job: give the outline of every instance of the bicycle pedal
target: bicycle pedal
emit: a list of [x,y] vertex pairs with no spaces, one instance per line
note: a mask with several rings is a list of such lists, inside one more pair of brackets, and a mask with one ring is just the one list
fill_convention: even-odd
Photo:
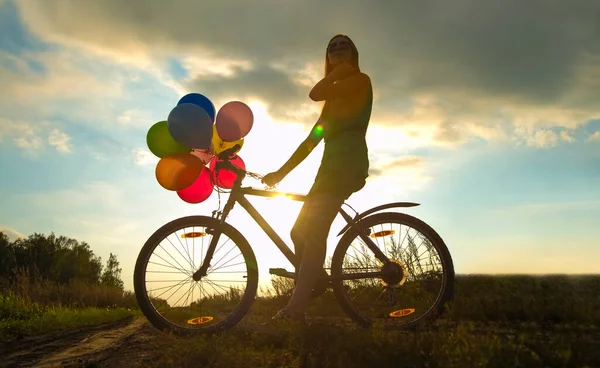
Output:
[[280,277],[295,278],[295,273],[285,270],[287,269],[281,268],[270,268],[269,271],[270,274],[280,276]]

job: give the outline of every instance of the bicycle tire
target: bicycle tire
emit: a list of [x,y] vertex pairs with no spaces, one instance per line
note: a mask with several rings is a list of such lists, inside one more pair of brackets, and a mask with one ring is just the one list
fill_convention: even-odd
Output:
[[[171,332],[177,335],[189,335],[212,334],[235,326],[247,313],[254,301],[258,286],[258,268],[254,252],[243,235],[231,225],[226,223],[220,224],[217,219],[206,216],[187,216],[172,221],[164,225],[153,233],[143,246],[138,256],[134,271],[134,286],[137,302],[143,313],[154,327],[165,332]],[[229,317],[218,323],[205,328],[197,328],[193,329],[180,327],[163,318],[159,312],[154,308],[147,292],[145,280],[145,275],[148,262],[153,251],[160,242],[168,236],[176,231],[188,227],[205,227],[219,230],[233,240],[243,255],[247,272],[247,285],[241,302]]]
[[[400,329],[412,329],[422,322],[443,314],[447,303],[452,301],[454,296],[454,265],[450,254],[443,240],[435,230],[424,222],[415,217],[403,213],[391,212],[384,212],[371,215],[360,220],[357,225],[361,231],[379,224],[395,222],[407,225],[418,231],[431,240],[433,245],[440,255],[443,271],[442,290],[434,304],[427,313],[414,321],[401,325]],[[332,287],[340,306],[345,313],[360,326],[368,328],[372,326],[373,320],[355,308],[349,300],[342,280],[332,281]],[[336,247],[332,260],[332,276],[341,276],[343,271],[342,264],[346,250],[358,235],[357,231],[351,228],[343,236]]]

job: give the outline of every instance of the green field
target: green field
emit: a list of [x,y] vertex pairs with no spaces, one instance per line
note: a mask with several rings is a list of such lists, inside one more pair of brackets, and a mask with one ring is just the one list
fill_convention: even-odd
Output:
[[277,309],[285,305],[287,297],[258,299],[247,316],[233,329],[212,337],[179,338],[166,335],[152,341],[155,357],[147,362],[148,366],[163,367],[298,367],[302,366],[319,367],[600,367],[600,276],[461,276],[456,278],[455,300],[446,316],[413,332],[370,329],[366,330],[356,326],[342,315],[333,296],[329,294],[314,300],[309,311],[313,321],[307,326],[289,324],[261,327],[261,323],[269,319]]
[[[310,322],[307,326],[285,323],[264,327],[260,324],[266,321],[287,302],[288,296],[261,297],[256,300],[248,315],[234,328],[211,337],[205,336],[182,338],[163,333],[148,325],[136,334],[143,343],[130,342],[114,352],[113,360],[101,366],[119,366],[114,362],[136,362],[145,367],[600,367],[600,276],[506,276],[458,275],[455,284],[455,298],[445,317],[423,325],[415,331],[386,331],[375,328],[363,329],[344,316],[331,292],[313,300],[309,310]],[[29,285],[28,293],[4,290],[0,299],[0,333],[3,340],[36,335],[51,331],[64,330],[118,320],[139,313],[132,294],[100,286],[85,288],[81,285],[64,286],[47,284],[43,286]]]

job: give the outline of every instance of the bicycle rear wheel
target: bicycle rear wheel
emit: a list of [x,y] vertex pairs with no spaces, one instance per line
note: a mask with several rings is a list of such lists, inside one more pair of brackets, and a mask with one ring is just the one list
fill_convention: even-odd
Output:
[[369,236],[377,246],[393,263],[385,266],[378,260],[360,237],[356,230],[350,229],[340,240],[332,258],[332,277],[337,277],[356,273],[385,272],[385,276],[352,280],[341,280],[333,281],[333,289],[340,305],[347,315],[363,327],[369,327],[379,323],[387,328],[410,328],[431,317],[438,315],[443,312],[445,304],[453,298],[454,268],[450,254],[443,240],[432,228],[417,218],[402,213],[386,212],[368,216],[358,222],[359,231]]
[[[136,262],[134,274],[134,285],[137,301],[143,313],[156,328],[178,334],[196,334],[211,333],[232,327],[242,319],[249,309],[255,298],[258,282],[258,270],[255,256],[246,239],[237,230],[227,223],[222,224],[216,219],[204,216],[190,216],[177,219],[162,226],[149,238],[141,250]],[[219,239],[206,276],[197,282],[192,279],[192,275],[200,266],[204,260],[207,249],[213,236],[218,234]]]

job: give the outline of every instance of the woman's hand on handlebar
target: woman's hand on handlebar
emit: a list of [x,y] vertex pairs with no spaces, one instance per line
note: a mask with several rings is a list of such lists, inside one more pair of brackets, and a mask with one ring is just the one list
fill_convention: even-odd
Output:
[[281,181],[285,176],[286,175],[284,175],[278,171],[277,171],[265,175],[262,179],[261,182],[269,187],[272,187]]

